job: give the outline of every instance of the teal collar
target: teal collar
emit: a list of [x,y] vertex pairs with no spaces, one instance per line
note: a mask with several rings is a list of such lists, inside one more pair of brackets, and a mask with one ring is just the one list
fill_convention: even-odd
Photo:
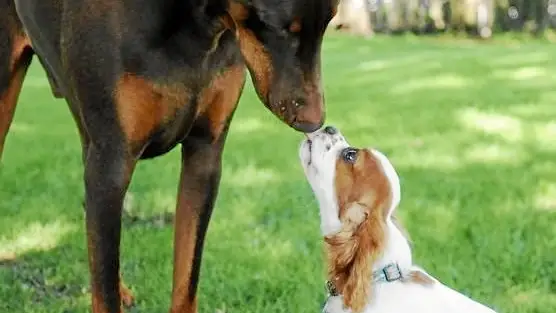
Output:
[[373,272],[373,281],[376,282],[393,282],[399,280],[403,280],[404,276],[402,271],[397,263],[390,263],[381,269]]
[[[377,283],[384,282],[393,282],[404,279],[404,275],[398,264],[394,262],[388,264],[379,270],[373,271],[373,282]],[[326,280],[325,286],[327,294],[327,298],[323,307],[322,312],[326,313],[326,304],[329,298],[340,295],[337,289],[332,281]]]
[[[373,272],[373,282],[392,282],[404,279],[404,275],[398,264],[399,263],[389,263],[381,269]],[[328,279],[325,284],[327,293],[330,296],[338,296],[339,294],[333,282]]]

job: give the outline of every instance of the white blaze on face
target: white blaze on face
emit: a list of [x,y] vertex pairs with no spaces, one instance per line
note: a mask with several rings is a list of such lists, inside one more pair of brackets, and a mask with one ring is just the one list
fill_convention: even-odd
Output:
[[338,232],[341,228],[341,223],[339,217],[339,211],[335,189],[335,178],[336,160],[341,151],[349,145],[339,131],[332,135],[326,133],[323,129],[308,135],[308,139],[302,142],[299,153],[300,158],[304,171],[319,204],[321,220],[321,230],[323,237]]

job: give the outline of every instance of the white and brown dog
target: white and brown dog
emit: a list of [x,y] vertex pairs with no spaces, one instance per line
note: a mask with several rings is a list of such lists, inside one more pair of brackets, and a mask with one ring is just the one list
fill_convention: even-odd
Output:
[[329,295],[322,312],[331,313],[363,312],[371,313],[495,313],[491,309],[446,286],[413,264],[410,246],[404,233],[397,223],[393,214],[400,201],[400,184],[398,175],[387,157],[375,149],[359,149],[351,147],[339,131],[333,127],[329,126],[307,136],[300,146],[300,157],[305,173],[320,206],[321,229],[326,245],[328,264],[328,283]]

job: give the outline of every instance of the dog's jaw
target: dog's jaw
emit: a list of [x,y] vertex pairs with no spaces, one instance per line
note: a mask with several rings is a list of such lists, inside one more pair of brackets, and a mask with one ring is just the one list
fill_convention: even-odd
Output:
[[304,171],[319,204],[321,221],[321,232],[324,237],[338,232],[342,226],[339,216],[339,209],[335,189],[335,161],[340,152],[349,145],[341,133],[338,132],[332,135],[327,133],[322,130],[307,135],[307,139],[303,140],[300,147],[299,155]]

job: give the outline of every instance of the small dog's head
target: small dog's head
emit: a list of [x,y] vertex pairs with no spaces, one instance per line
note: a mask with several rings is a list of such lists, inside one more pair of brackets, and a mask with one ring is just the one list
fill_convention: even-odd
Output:
[[242,52],[260,100],[280,119],[295,129],[305,132],[312,132],[321,127],[325,117],[324,100],[321,83],[321,74],[320,53],[323,36],[329,22],[335,14],[338,0],[229,0],[229,15],[232,19]]
[[320,205],[321,225],[327,246],[328,258],[328,274],[343,298],[344,304],[355,312],[362,310],[366,304],[370,293],[372,274],[372,266],[378,259],[384,249],[386,226],[400,200],[400,185],[398,176],[389,160],[378,150],[370,148],[356,148],[351,146],[336,128],[328,126],[321,130],[307,135],[307,139],[302,142],[300,149],[300,158],[307,178]]
[[353,219],[354,223],[364,216],[372,215],[385,221],[393,212],[400,200],[400,186],[399,177],[387,157],[376,149],[370,148],[356,148],[351,146],[340,132],[330,125],[318,131],[307,135],[307,139],[302,142],[300,150],[300,158],[307,178],[320,204],[336,210],[338,218],[342,221]]

